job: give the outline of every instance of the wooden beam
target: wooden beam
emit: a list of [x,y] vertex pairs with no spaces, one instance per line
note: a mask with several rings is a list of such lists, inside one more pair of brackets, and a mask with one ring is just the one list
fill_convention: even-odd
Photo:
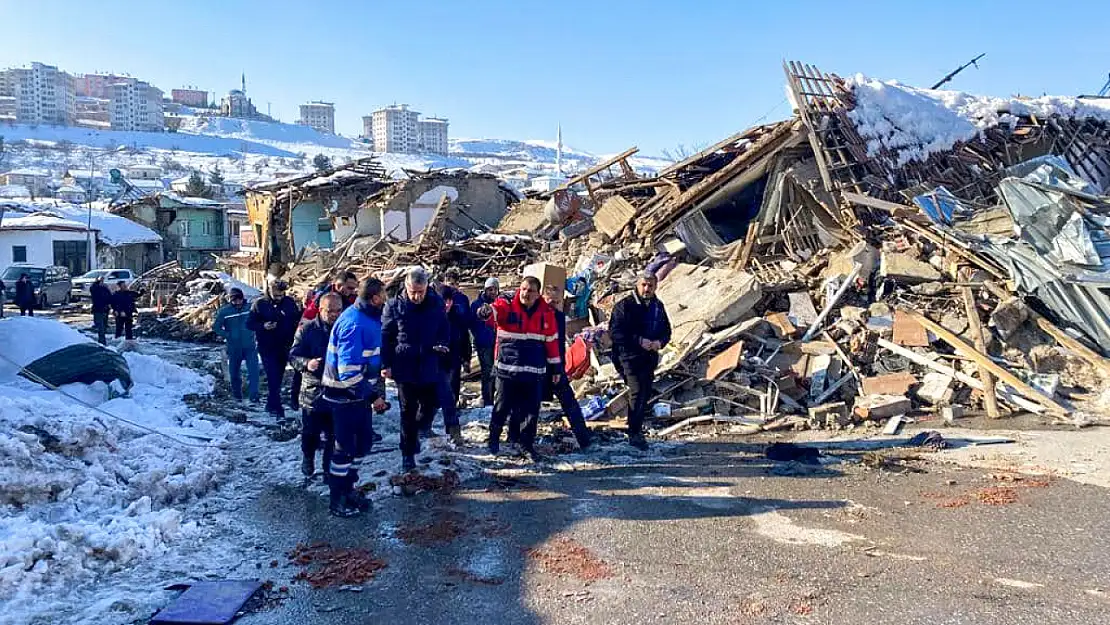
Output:
[[[965,286],[960,288],[968,318],[970,332],[976,349],[985,354],[987,349],[973,291],[970,287]],[[984,403],[989,418],[996,419],[1000,417],[995,390],[994,376],[987,370],[980,368],[979,375],[984,387],[983,391]]]
[[567,189],[575,184],[582,182],[596,174],[624,160],[638,152],[638,147],[632,147],[624,152],[604,161],[569,180],[564,184],[555,190]]
[[[1039,328],[1054,339],[1062,346],[1071,351],[1088,363],[1100,370],[1103,375],[1110,376],[1110,361],[1069,335],[1063,330],[1031,308],[1027,307],[1030,318],[1037,324]],[[983,286],[1000,299],[1005,299],[1013,295],[994,282],[986,281]]]
[[1049,411],[1061,415],[1069,414],[1069,409],[1025,383],[1007,370],[954,334],[922,314],[908,308],[898,307],[905,313],[952,347],[959,353],[974,361],[977,365],[989,371],[1016,391],[1042,405]]

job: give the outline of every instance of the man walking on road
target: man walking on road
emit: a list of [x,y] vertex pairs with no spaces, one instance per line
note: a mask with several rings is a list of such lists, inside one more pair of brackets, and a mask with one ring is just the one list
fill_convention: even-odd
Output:
[[115,292],[111,294],[110,304],[115,316],[115,339],[125,335],[126,340],[133,340],[133,333],[134,317],[137,311],[136,300],[138,296],[137,292],[129,290],[125,281],[119,281]]
[[568,420],[580,449],[584,450],[589,447],[591,440],[591,434],[586,424],[583,413],[566,374],[566,315],[564,311],[564,287],[560,285],[546,285],[544,289],[544,301],[552,308],[558,328],[558,343],[560,359],[560,369],[557,382],[553,385],[546,384],[545,397],[555,396]]
[[671,337],[670,323],[662,302],[655,295],[658,280],[652,272],[642,272],[639,277],[634,292],[616,304],[610,319],[609,327],[613,343],[613,362],[628,387],[630,394],[628,433],[630,445],[642,450],[647,449],[647,443],[643,435],[643,423],[646,415],[647,403],[651,397],[656,368],[659,362],[659,351],[668,344]]
[[479,308],[478,315],[496,329],[495,375],[497,379],[495,388],[494,405],[490,425],[489,450],[493,455],[499,452],[500,436],[507,419],[511,418],[510,431],[519,430],[519,444],[534,461],[542,460],[534,446],[545,376],[553,384],[558,383],[560,358],[557,344],[558,330],[553,311],[540,295],[541,285],[537,278],[529,276],[524,278],[517,292],[500,296],[491,304],[484,304]]
[[302,418],[301,436],[302,462],[302,473],[309,478],[315,473],[315,456],[318,449],[323,448],[322,466],[327,473],[332,455],[334,437],[330,402],[319,401],[323,389],[321,384],[324,371],[324,360],[327,355],[330,331],[341,314],[343,306],[339,294],[329,293],[320,298],[318,314],[315,319],[302,322],[297,331],[290,354],[291,366],[302,375],[302,384],[299,395],[299,402]]
[[444,281],[441,287],[440,294],[444,301],[450,330],[449,353],[444,359],[447,376],[447,389],[450,398],[445,397],[442,402],[446,421],[446,416],[449,403],[458,408],[460,399],[462,371],[469,373],[471,364],[472,350],[470,339],[470,317],[471,311],[469,299],[459,290],[459,271],[453,268],[446,272]]
[[111,290],[104,283],[103,276],[98,276],[90,286],[89,290],[92,303],[93,325],[97,333],[98,341],[101,345],[106,345],[106,336],[112,296]]
[[268,386],[266,409],[277,421],[282,437],[296,434],[289,430],[281,397],[282,383],[285,369],[288,363],[289,354],[301,315],[295,301],[286,295],[287,283],[279,278],[269,283],[268,293],[254,302],[248,320],[248,327],[256,333],[259,355],[261,359]]
[[[341,271],[335,277],[331,285],[311,292],[307,295],[304,303],[303,320],[313,320],[318,316],[323,297],[329,294],[334,294],[339,297],[343,310],[356,302],[359,285],[358,279],[352,271]],[[302,375],[300,371],[294,370],[291,381],[289,399],[291,408],[295,410],[300,408],[298,399],[302,382]]]
[[491,277],[485,281],[483,290],[476,299],[471,308],[471,331],[473,338],[473,343],[479,362],[481,373],[481,393],[483,406],[493,406],[493,400],[495,329],[488,325],[485,321],[478,319],[477,313],[482,305],[491,305],[499,295],[500,285],[497,278]]
[[243,400],[241,373],[242,367],[245,363],[248,377],[248,398],[253,403],[259,402],[259,365],[255,334],[248,326],[247,321],[250,314],[250,308],[241,289],[232,287],[229,291],[228,303],[219,309],[213,323],[213,331],[225,339],[228,362],[230,391],[233,398],[238,401]]
[[340,517],[351,517],[369,509],[370,502],[355,489],[361,458],[370,452],[372,445],[372,410],[383,412],[386,408],[384,397],[384,386],[381,382],[381,349],[382,331],[381,306],[384,299],[384,285],[379,279],[367,278],[360,286],[358,301],[341,314],[331,331],[324,363],[322,400],[330,404],[336,445],[329,464],[330,514]]
[[[430,427],[438,406],[443,380],[442,359],[449,351],[450,330],[443,301],[435,291],[428,288],[428,278],[423,269],[416,268],[406,275],[403,291],[387,303],[382,318],[382,356],[383,376],[392,378],[398,386],[401,416],[401,449],[403,470],[408,471],[415,469],[415,454],[419,452],[419,440],[421,425],[425,423]],[[445,408],[444,417],[449,433],[458,433],[457,413],[453,423],[450,419],[451,414]]]

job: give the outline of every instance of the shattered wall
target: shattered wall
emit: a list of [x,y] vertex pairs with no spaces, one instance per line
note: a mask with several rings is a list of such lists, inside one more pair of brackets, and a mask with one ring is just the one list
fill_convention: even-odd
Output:
[[438,201],[445,194],[452,200],[448,212],[449,230],[466,231],[496,226],[506,214],[509,203],[507,195],[496,178],[488,176],[442,174],[426,176],[405,181],[393,195],[371,208],[378,210],[380,227],[379,232],[396,240],[411,240],[417,236],[430,219]]

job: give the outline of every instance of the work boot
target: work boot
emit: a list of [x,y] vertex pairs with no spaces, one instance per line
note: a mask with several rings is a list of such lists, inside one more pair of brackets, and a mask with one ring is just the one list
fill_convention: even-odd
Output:
[[402,472],[406,473],[412,471],[416,470],[416,464],[414,456],[403,456],[402,467]]
[[465,444],[465,440],[462,435],[460,426],[456,425],[455,426],[451,426],[447,429],[451,442],[456,445],[461,446]]
[[302,474],[306,477],[312,477],[315,472],[314,458],[315,454],[305,454],[302,459],[301,468]]
[[360,513],[359,509],[350,503],[346,492],[344,492],[346,485],[336,484],[341,481],[333,478],[330,496],[329,514],[341,518],[348,518],[356,516]]
[[540,463],[545,462],[549,459],[543,454],[542,454],[534,448],[525,448],[524,452],[530,460],[535,463]]
[[357,489],[353,489],[346,494],[346,501],[361,512],[367,512],[371,507],[371,501]]
[[629,437],[629,444],[633,447],[639,450],[643,451],[647,451],[649,447],[648,443],[642,434],[637,434]]

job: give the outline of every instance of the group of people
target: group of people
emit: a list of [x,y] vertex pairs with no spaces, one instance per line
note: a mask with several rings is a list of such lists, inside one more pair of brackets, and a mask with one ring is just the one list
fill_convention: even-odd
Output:
[[128,341],[133,339],[134,322],[137,311],[137,300],[139,293],[129,288],[125,281],[118,281],[114,291],[105,283],[103,277],[99,277],[89,286],[90,298],[92,303],[93,325],[97,335],[98,343],[105,345],[110,314],[114,317],[115,327],[115,338],[125,337]]
[[[461,380],[476,352],[481,371],[483,405],[492,406],[487,445],[491,454],[500,453],[503,431],[510,446],[537,461],[543,458],[535,446],[541,401],[553,397],[559,401],[581,449],[590,447],[590,433],[566,375],[566,317],[563,311],[564,285],[543,285],[536,277],[525,277],[514,291],[502,292],[498,280],[490,277],[473,303],[458,289],[459,273],[451,269],[434,285],[423,268],[410,269],[392,298],[381,280],[371,277],[358,281],[352,272],[341,273],[327,289],[309,295],[302,313],[282,280],[271,281],[264,296],[248,306],[242,290],[232,288],[214,323],[214,330],[226,339],[232,397],[242,400],[241,366],[247,365],[249,399],[259,401],[258,365],[260,356],[268,383],[267,409],[282,423],[281,380],[288,363],[295,372],[290,396],[301,411],[302,471],[307,478],[316,473],[316,453],[322,452],[323,468],[330,490],[330,513],[345,518],[366,510],[370,504],[357,490],[359,463],[379,437],[373,430],[373,415],[388,411],[384,380],[393,379],[400,404],[400,447],[403,471],[414,470],[422,439],[432,437],[435,414],[441,410],[447,435],[458,445],[463,442],[459,420]],[[655,297],[655,276],[643,273],[633,294],[617,304],[610,321],[614,362],[630,388],[629,438],[634,447],[647,448],[641,429],[660,352],[670,339],[670,325],[663,305]]]
[[[34,285],[30,278],[29,274],[24,273],[14,282],[14,303],[19,308],[21,316],[34,316],[34,310],[36,303]],[[7,285],[0,279],[0,318],[4,318],[4,308],[7,298]]]

